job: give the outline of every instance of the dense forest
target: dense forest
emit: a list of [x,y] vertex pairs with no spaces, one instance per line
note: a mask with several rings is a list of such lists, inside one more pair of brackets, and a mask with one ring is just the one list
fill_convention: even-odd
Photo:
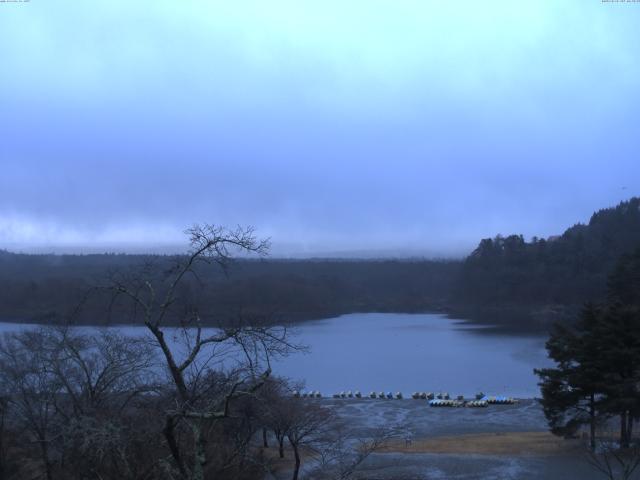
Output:
[[566,230],[562,235],[546,239],[534,238],[528,242],[520,235],[498,236],[493,239],[483,239],[475,250],[465,260],[456,281],[453,294],[454,302],[461,310],[472,312],[475,316],[498,320],[512,321],[517,318],[531,327],[544,326],[563,318],[573,318],[585,301],[601,301],[606,294],[607,278],[621,256],[633,252],[640,244],[640,198],[633,198],[614,207],[601,210],[593,214],[588,224],[578,224]]
[[[633,198],[616,206],[595,212],[588,223],[574,225],[558,237],[525,239],[520,234],[481,240],[477,248],[464,260],[437,261],[417,259],[393,260],[346,260],[324,259],[290,260],[265,258],[237,260],[224,271],[201,265],[183,285],[171,315],[174,321],[184,315],[184,305],[196,305],[204,321],[211,324],[231,321],[241,316],[258,316],[274,322],[308,320],[346,313],[379,311],[400,312],[443,311],[476,320],[536,330],[545,329],[555,320],[573,317],[587,299],[598,301],[605,296],[607,276],[621,256],[640,246],[640,198]],[[91,255],[29,255],[0,251],[0,320],[51,322],[72,318],[81,323],[129,322],[132,310],[122,299],[112,303],[109,313],[104,308],[107,292],[100,287],[116,278],[129,278],[143,270],[146,276],[158,280],[167,275],[181,259],[177,257],[113,254]]]
[[[180,306],[196,304],[205,323],[217,323],[236,319],[239,315],[268,317],[274,321],[293,321],[323,318],[350,312],[393,311],[411,312],[443,310],[460,266],[460,262],[450,261],[402,260],[282,260],[274,259],[254,260],[243,259],[234,261],[224,272],[209,265],[199,266],[196,275],[191,276],[181,287],[180,296],[173,311],[176,320],[180,315]],[[104,310],[106,292],[98,288],[114,277],[128,277],[137,273],[141,268],[157,279],[166,275],[180,259],[166,256],[100,255],[19,255],[5,252],[0,254],[0,318],[21,321],[57,321],[75,314],[75,320],[82,323],[127,322],[132,311],[125,305],[114,303],[111,313]]]

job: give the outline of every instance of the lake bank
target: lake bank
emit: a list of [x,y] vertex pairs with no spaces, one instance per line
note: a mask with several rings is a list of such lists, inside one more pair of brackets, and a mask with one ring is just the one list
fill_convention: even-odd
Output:
[[379,453],[419,453],[501,455],[534,455],[539,456],[577,454],[583,453],[584,445],[580,440],[574,439],[569,440],[557,437],[548,432],[507,432],[503,433],[496,433],[464,434],[434,438],[427,438],[413,439],[410,443],[400,440],[388,443]]
[[[550,434],[540,405],[534,400],[523,400],[514,405],[500,405],[484,408],[432,408],[423,400],[324,399],[316,401],[332,410],[358,436],[365,438],[372,435],[382,426],[394,426],[398,433],[379,451],[370,456],[352,477],[359,479],[442,479],[473,480],[477,479],[522,480],[562,480],[577,478],[584,480],[596,480],[602,477],[586,461],[584,446],[580,440],[565,440]],[[273,478],[288,480],[286,463],[279,463]]]

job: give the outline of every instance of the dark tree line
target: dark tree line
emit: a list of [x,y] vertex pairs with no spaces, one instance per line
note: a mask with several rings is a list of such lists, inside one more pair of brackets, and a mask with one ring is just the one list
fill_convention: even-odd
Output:
[[[180,287],[180,297],[167,316],[168,322],[177,323],[184,308],[197,303],[204,324],[215,325],[241,314],[267,317],[284,321],[301,321],[358,312],[418,312],[444,308],[460,263],[452,261],[400,260],[316,260],[248,259],[234,259],[233,266],[227,272],[195,266],[196,276],[187,277]],[[105,313],[104,304],[110,300],[109,292],[95,290],[89,298],[85,298],[87,290],[117,272],[121,275],[141,264],[147,264],[147,276],[160,281],[166,272],[186,257],[127,255],[22,255],[0,251],[0,319],[40,323],[54,323],[74,314],[77,322],[87,324],[122,323],[131,322],[133,312],[123,298],[112,305],[110,317]],[[76,309],[81,302],[82,309]]]
[[631,447],[634,424],[640,417],[640,248],[633,253],[622,256],[609,278],[607,299],[603,302],[586,304],[576,324],[572,326],[558,325],[552,333],[547,343],[548,356],[557,364],[554,368],[535,370],[541,379],[542,405],[552,431],[558,435],[573,436],[582,426],[588,426],[591,449],[596,449],[599,427],[617,418],[619,422],[619,443],[623,449]]
[[589,300],[600,302],[606,300],[607,278],[620,256],[634,251],[640,244],[640,198],[633,198],[613,208],[604,209],[594,213],[587,225],[578,224],[568,229],[560,236],[547,239],[535,238],[527,242],[521,235],[501,236],[491,239],[484,239],[465,261],[458,278],[454,291],[454,304],[462,306],[478,315],[484,313],[494,322],[505,316],[510,323],[519,318],[523,322],[549,324],[551,320],[569,320],[584,302]]

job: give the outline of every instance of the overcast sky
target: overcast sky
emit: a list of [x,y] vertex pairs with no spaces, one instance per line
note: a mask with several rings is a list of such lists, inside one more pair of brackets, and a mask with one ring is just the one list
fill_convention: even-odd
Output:
[[275,255],[367,254],[447,256],[467,254],[482,237],[513,233],[549,236],[588,218],[593,211],[640,193],[640,4],[584,0],[512,1],[340,0],[302,1],[31,0],[27,3],[0,3],[0,248],[25,251],[157,250],[182,245],[184,228],[196,222],[254,225],[260,235],[272,237]]

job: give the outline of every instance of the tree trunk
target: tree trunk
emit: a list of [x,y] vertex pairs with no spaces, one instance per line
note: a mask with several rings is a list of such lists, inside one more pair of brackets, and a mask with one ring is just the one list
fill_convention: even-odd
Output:
[[187,389],[183,374],[176,363],[170,348],[169,347],[167,342],[164,337],[164,332],[158,327],[153,325],[149,322],[145,322],[146,326],[150,330],[157,340],[165,357],[169,371],[182,401],[185,402],[188,400],[188,396]]
[[592,393],[590,397],[589,411],[590,417],[590,447],[592,451],[595,451],[596,445],[596,426],[595,395]]
[[263,446],[264,448],[268,448],[269,447],[268,442],[267,433],[267,429],[265,428],[262,429],[263,442]]
[[295,465],[293,475],[293,480],[298,480],[299,471],[301,462],[297,443],[292,442],[290,441],[292,447],[294,452],[295,461]]
[[278,437],[279,447],[279,456],[280,458],[284,458],[284,437],[280,437],[279,439]]
[[629,411],[628,415],[627,424],[627,433],[628,443],[631,444],[632,440],[633,430],[634,416]]
[[191,477],[194,480],[204,480],[204,467],[206,463],[206,442],[200,426],[196,420],[191,426],[194,437],[194,445],[195,449],[194,454],[194,458],[193,473]]
[[42,459],[44,465],[46,477],[47,480],[53,480],[52,468],[49,460],[48,453],[48,449],[46,440],[42,439],[41,438],[40,443]]
[[627,431],[627,411],[622,411],[621,415],[620,444],[621,448],[628,448],[629,446]]
[[183,477],[187,476],[185,467],[181,457],[179,447],[175,437],[174,432],[175,422],[173,417],[167,415],[165,425],[162,432],[163,432],[173,458],[177,465],[180,472]]
[[4,423],[6,406],[1,398],[0,400],[0,479],[5,479],[5,472],[4,474],[5,466],[5,458],[4,453],[5,449],[3,443],[5,435]]

